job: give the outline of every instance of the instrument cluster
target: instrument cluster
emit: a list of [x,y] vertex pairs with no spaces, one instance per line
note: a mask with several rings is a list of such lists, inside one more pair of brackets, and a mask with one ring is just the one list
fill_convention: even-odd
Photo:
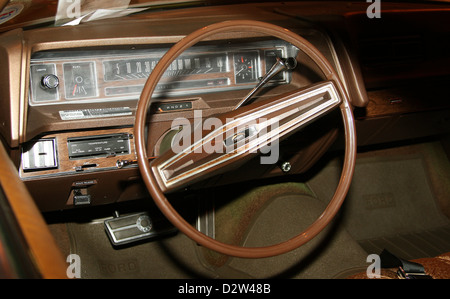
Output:
[[[152,48],[146,49],[89,50],[84,49],[65,51],[49,51],[35,53],[32,57],[30,67],[30,105],[48,105],[87,102],[99,102],[123,100],[137,100],[147,79],[160,59],[169,48]],[[253,87],[275,62],[277,57],[286,57],[296,55],[297,49],[281,40],[222,46],[195,46],[176,58],[165,72],[155,91],[155,96],[162,98],[180,94],[189,95],[228,90],[249,88]],[[287,71],[272,79],[271,84],[285,84],[290,82],[290,75]]]

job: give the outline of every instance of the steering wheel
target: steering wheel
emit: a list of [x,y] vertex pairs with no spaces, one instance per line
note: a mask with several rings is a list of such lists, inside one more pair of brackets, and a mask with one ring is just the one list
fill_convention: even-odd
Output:
[[[312,44],[293,32],[278,26],[264,22],[247,20],[237,20],[218,23],[202,28],[188,35],[173,46],[158,62],[145,84],[137,107],[135,125],[135,138],[138,163],[143,180],[157,206],[172,224],[190,238],[202,246],[226,255],[245,258],[260,258],[274,256],[289,252],[308,242],[327,226],[339,210],[349,189],[354,171],[356,152],[356,136],[353,116],[348,96],[336,72],[327,60]],[[345,154],[341,176],[338,185],[332,198],[323,212],[305,231],[286,241],[273,245],[262,247],[246,247],[228,244],[216,240],[200,232],[184,219],[173,207],[166,197],[165,193],[224,171],[248,158],[250,154],[280,140],[295,130],[308,124],[333,109],[340,109],[345,131]],[[254,32],[287,41],[311,58],[325,76],[326,80],[274,98],[253,103],[219,116],[225,125],[203,133],[202,138],[178,153],[169,150],[149,163],[144,132],[147,113],[153,93],[164,72],[176,57],[195,44],[215,34],[226,34],[233,31]],[[223,147],[233,146],[232,150],[210,153],[197,151],[203,144],[219,142]],[[272,125],[276,119],[277,127]]]

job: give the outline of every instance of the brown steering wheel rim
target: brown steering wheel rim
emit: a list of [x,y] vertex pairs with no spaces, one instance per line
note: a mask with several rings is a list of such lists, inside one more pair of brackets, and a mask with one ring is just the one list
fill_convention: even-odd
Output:
[[[160,60],[150,75],[144,87],[137,107],[135,125],[135,139],[138,164],[143,180],[155,203],[171,223],[190,238],[202,246],[226,255],[244,258],[259,258],[270,257],[286,253],[304,245],[323,230],[338,212],[347,194],[353,176],[356,156],[356,138],[353,115],[347,94],[337,74],[324,56],[311,44],[303,38],[293,32],[281,27],[264,22],[248,20],[234,20],[214,24],[200,29],[188,35],[173,46]],[[172,206],[162,191],[148,161],[144,131],[148,107],[150,107],[151,99],[156,86],[165,71],[176,57],[195,44],[215,34],[231,32],[229,31],[256,32],[279,38],[288,42],[297,47],[313,60],[328,79],[334,83],[341,98],[340,109],[344,124],[345,142],[345,155],[340,179],[334,195],[323,212],[307,229],[298,235],[286,241],[273,245],[261,247],[244,247],[223,243],[207,236],[197,230],[181,216]]]

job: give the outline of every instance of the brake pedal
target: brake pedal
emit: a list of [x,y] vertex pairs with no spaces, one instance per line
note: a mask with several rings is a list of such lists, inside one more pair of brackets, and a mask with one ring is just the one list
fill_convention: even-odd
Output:
[[124,216],[114,216],[116,217],[104,221],[105,229],[112,244],[117,246],[160,236],[176,232],[176,228],[168,225],[166,221],[156,218],[152,219],[147,212],[138,213]]

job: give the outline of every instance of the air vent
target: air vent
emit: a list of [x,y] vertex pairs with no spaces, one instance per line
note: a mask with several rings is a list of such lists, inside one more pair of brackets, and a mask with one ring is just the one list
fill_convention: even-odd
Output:
[[361,39],[359,43],[361,62],[364,67],[373,68],[383,67],[388,65],[392,66],[396,64],[403,64],[422,61],[425,57],[425,51],[423,41],[421,36],[397,36],[395,37],[371,38]]
[[25,171],[32,171],[50,169],[59,167],[58,166],[56,151],[56,143],[54,138],[50,139],[41,139],[30,145],[22,149],[22,169]]

